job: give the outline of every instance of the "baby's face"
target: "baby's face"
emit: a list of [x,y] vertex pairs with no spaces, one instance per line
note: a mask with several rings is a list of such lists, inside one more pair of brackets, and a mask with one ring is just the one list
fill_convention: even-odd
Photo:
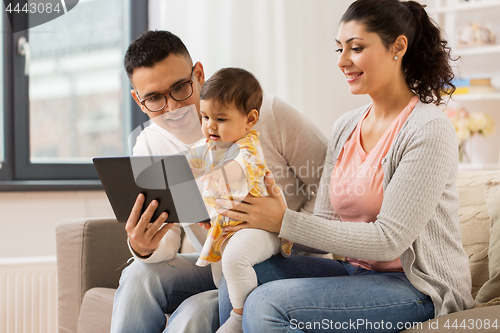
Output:
[[229,107],[218,105],[218,103],[214,103],[210,100],[200,100],[200,110],[202,125],[202,130],[205,137],[214,142],[229,142],[234,143],[245,136],[251,128],[248,121],[248,117],[242,113],[232,105]]

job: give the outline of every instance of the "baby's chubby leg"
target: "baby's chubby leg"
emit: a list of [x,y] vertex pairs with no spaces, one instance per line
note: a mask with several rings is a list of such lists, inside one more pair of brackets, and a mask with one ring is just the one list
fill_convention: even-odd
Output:
[[227,285],[229,297],[233,308],[231,312],[230,317],[219,329],[216,333],[243,333],[242,326],[242,311],[245,300],[252,290],[256,288],[258,284],[256,275],[253,266],[268,259],[279,251],[280,241],[276,234],[257,229],[242,229],[234,234],[229,240],[222,255],[222,269]]
[[280,241],[276,234],[258,229],[242,229],[234,234],[228,241],[222,256],[222,270],[227,283],[229,298],[234,309],[242,309],[245,301],[252,290],[256,288],[258,284],[256,275],[253,266],[266,260],[279,252]]

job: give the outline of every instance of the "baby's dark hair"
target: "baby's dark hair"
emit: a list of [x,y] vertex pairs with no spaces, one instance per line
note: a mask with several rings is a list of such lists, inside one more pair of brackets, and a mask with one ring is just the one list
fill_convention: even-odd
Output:
[[129,79],[131,78],[134,70],[141,67],[152,67],[166,58],[171,54],[174,54],[187,57],[190,61],[191,59],[190,54],[181,39],[169,31],[156,30],[154,31],[145,31],[131,43],[126,52],[124,59],[124,66]]
[[259,113],[263,98],[263,91],[258,81],[254,75],[244,69],[238,68],[230,67],[221,69],[211,76],[203,85],[200,92],[200,100],[211,100],[214,102],[227,107],[233,104],[240,112],[246,115],[255,108]]
[[428,15],[422,5],[414,1],[384,0],[358,0],[351,4],[342,17],[341,22],[357,21],[363,24],[368,31],[377,33],[387,48],[396,40],[398,36],[403,35],[408,39],[408,48],[402,59],[402,66],[406,82],[411,90],[420,96],[420,100],[425,103],[441,104],[444,95],[450,95],[456,90],[452,82],[454,74],[450,64],[451,58],[451,51],[447,41],[441,38],[441,32],[439,27]]

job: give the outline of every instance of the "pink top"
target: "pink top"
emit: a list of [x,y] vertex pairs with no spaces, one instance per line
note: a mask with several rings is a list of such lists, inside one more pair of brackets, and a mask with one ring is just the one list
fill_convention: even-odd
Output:
[[[405,108],[392,123],[379,140],[374,148],[368,153],[363,149],[361,142],[361,128],[364,120],[371,110],[370,106],[345,144],[338,158],[332,173],[330,184],[330,198],[332,207],[340,217],[341,221],[370,223],[376,221],[383,201],[383,182],[384,172],[382,168],[382,160],[388,152],[394,139],[411,113],[420,97],[414,96]],[[403,271],[399,258],[391,262],[350,258],[346,258],[347,263],[367,269],[381,271]]]

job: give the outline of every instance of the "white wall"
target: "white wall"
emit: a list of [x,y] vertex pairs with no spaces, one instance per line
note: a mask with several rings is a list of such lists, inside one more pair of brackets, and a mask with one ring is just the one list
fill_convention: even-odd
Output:
[[105,195],[103,191],[72,191],[68,192],[0,192],[0,258],[13,257],[49,256],[56,255],[55,238],[55,226],[59,221],[70,218],[95,217],[112,217],[113,213]]
[[150,29],[161,29],[168,30],[179,36],[186,45],[194,61],[200,61],[204,66],[207,78],[220,68],[233,66],[245,68],[257,76],[266,92],[277,96],[285,100],[312,119],[327,137],[335,120],[344,113],[354,108],[368,103],[368,96],[351,96],[346,80],[336,65],[337,57],[335,40],[340,19],[342,15],[352,1],[336,0],[212,0],[208,1],[188,0],[150,0]]

